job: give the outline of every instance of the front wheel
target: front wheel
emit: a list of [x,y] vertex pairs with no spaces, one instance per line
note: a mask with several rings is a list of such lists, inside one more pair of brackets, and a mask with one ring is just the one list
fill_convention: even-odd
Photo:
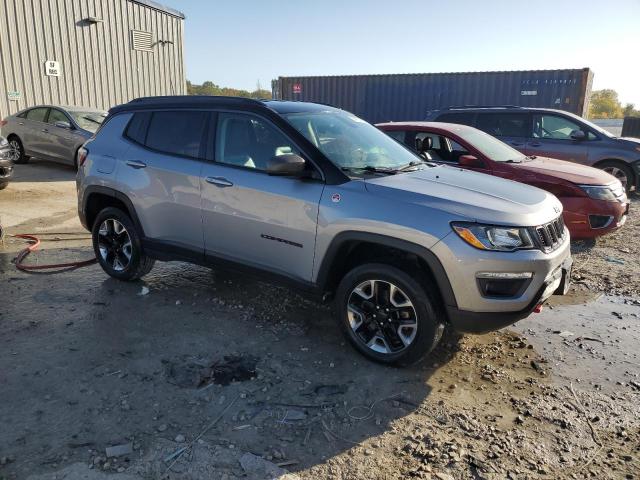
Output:
[[154,260],[146,256],[142,249],[140,238],[134,225],[129,216],[118,208],[109,207],[102,210],[96,217],[92,230],[93,245],[96,257],[104,271],[111,276],[120,280],[131,281],[136,280],[149,273],[154,264]]
[[372,263],[356,267],[345,276],[337,289],[335,303],[336,313],[345,334],[355,348],[369,358],[382,363],[408,365],[416,362],[432,351],[440,339],[444,328],[444,317],[439,300],[430,290],[427,280],[419,278],[418,274],[412,276],[397,268],[389,265]]
[[623,163],[616,161],[605,161],[598,165],[599,168],[610,174],[616,178],[620,181],[627,192],[629,192],[634,185],[634,175],[632,169],[627,165]]
[[14,163],[19,164],[23,164],[28,162],[29,157],[25,155],[24,148],[19,138],[13,136],[8,139],[10,150],[10,158]]

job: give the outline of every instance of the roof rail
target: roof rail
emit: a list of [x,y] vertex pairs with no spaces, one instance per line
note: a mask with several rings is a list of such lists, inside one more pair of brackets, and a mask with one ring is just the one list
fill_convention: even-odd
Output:
[[470,109],[491,108],[528,108],[516,105],[462,105],[460,106],[450,106],[442,109],[444,110],[463,109]]

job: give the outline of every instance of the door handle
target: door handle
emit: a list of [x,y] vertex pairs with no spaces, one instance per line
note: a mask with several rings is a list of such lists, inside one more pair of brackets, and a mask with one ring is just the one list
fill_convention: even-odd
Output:
[[233,186],[233,183],[226,179],[222,177],[206,177],[205,180],[208,183],[221,187],[228,187]]
[[145,168],[147,166],[146,163],[140,161],[134,160],[130,160],[126,161],[126,164],[131,167],[137,169]]
[[541,144],[538,142],[534,142],[536,143],[530,143],[529,145],[533,147],[539,147]]
[[513,141],[509,143],[513,146],[522,146],[523,144],[524,143]]

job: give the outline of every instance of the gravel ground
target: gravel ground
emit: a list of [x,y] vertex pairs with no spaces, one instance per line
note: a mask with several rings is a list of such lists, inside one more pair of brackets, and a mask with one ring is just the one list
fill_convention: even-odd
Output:
[[[230,479],[292,478],[393,479],[397,478],[466,479],[584,478],[605,479],[637,478],[640,471],[640,371],[637,353],[639,302],[635,277],[624,283],[611,272],[638,268],[636,249],[624,241],[640,224],[634,210],[626,228],[577,254],[575,275],[581,282],[568,297],[510,329],[481,336],[448,336],[432,356],[412,368],[398,369],[370,363],[346,345],[326,306],[303,299],[291,291],[228,272],[175,263],[158,264],[143,282],[127,284],[111,280],[96,265],[60,275],[30,275],[15,271],[10,261],[23,244],[9,236],[0,251],[0,363],[0,479]],[[75,203],[45,211],[28,192],[31,181],[19,181],[7,188],[13,200],[1,204],[15,215],[8,234],[45,229],[52,233],[32,262],[62,261],[91,255],[88,239],[59,232],[80,232],[72,217]],[[37,180],[54,172],[64,178],[56,182],[59,196],[75,201],[73,182],[59,168],[41,164],[18,168]]]

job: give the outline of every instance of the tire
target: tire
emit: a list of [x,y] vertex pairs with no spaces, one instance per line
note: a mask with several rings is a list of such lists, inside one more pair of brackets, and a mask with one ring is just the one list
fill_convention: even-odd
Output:
[[8,182],[3,182],[5,183],[0,183],[0,190],[1,190],[5,189],[8,185]]
[[635,185],[635,177],[631,168],[625,163],[617,161],[604,161],[597,165],[597,168],[604,170],[620,180],[625,188],[628,194]]
[[25,155],[23,145],[21,141],[16,135],[8,137],[8,141],[11,147],[17,152],[17,156],[12,159],[14,163],[19,164],[25,164],[29,162],[29,157]]
[[[356,349],[372,360],[387,364],[410,365],[418,361],[433,350],[438,343],[444,330],[445,318],[441,302],[431,293],[432,289],[427,279],[422,277],[419,272],[410,275],[395,267],[387,264],[369,263],[357,267],[347,273],[338,286],[335,298],[335,313],[345,335]],[[403,316],[402,324],[408,326],[400,327],[400,316]],[[407,300],[411,306],[406,306]]]
[[137,280],[150,272],[155,262],[143,253],[140,237],[130,217],[120,209],[112,207],[108,207],[99,212],[92,227],[92,236],[94,251],[99,263],[105,272],[112,277],[125,281],[132,281]]

